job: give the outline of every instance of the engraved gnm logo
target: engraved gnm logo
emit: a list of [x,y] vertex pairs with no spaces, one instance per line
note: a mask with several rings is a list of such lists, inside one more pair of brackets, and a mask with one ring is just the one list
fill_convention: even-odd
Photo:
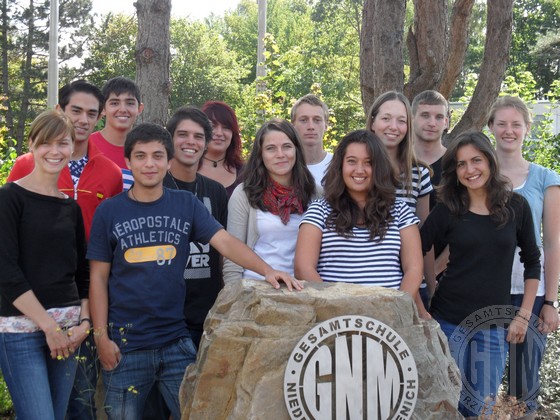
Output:
[[292,419],[372,419],[407,419],[412,416],[416,402],[418,391],[418,376],[416,364],[409,348],[403,339],[390,327],[376,319],[360,316],[340,316],[323,322],[315,326],[298,342],[290,356],[284,376],[284,396],[287,409]]
[[[485,307],[472,313],[457,326],[449,338],[449,346],[451,354],[457,363],[462,369],[462,387],[460,400],[463,405],[473,412],[480,412],[484,410],[487,415],[492,409],[494,395],[482,395],[481,390],[492,389],[492,383],[500,384],[504,373],[505,357],[509,350],[509,362],[516,361],[516,352],[522,350],[515,346],[510,346],[506,341],[507,330],[512,320],[519,312],[519,307],[508,305],[495,305]],[[538,367],[538,361],[536,355],[544,352],[546,341],[546,336],[538,331],[540,319],[533,314],[529,320],[525,338],[526,350],[522,355],[522,364],[510,372],[509,379],[509,386],[513,389],[519,387],[524,390],[524,398],[517,399],[519,406],[523,406],[527,401],[530,405],[538,397],[539,389],[539,383],[531,380],[533,373]],[[502,331],[503,337],[492,345],[494,353],[499,353],[503,355],[503,364],[495,358],[491,357],[491,353],[485,346],[491,346],[493,333],[498,335],[498,331]],[[532,411],[536,407],[528,406]],[[479,337],[478,342],[473,339]],[[487,343],[483,346],[480,342]]]

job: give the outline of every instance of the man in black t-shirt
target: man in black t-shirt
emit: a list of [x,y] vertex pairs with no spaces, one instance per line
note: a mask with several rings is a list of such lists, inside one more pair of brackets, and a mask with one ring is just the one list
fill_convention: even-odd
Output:
[[[443,132],[449,127],[448,109],[448,103],[444,96],[435,90],[427,90],[417,94],[412,103],[412,117],[413,145],[416,157],[424,163],[430,165],[432,171],[431,180],[434,189],[430,194],[430,211],[436,205],[436,186],[441,182],[442,168],[442,158],[446,150],[442,143]],[[434,246],[435,264],[434,269],[436,274],[440,274],[445,268],[447,261],[447,253],[442,254],[444,247],[437,243]],[[428,283],[427,287],[421,287],[420,294],[427,308],[436,286]]]
[[[203,112],[194,107],[182,107],[175,112],[168,122],[166,127],[173,139],[175,154],[171,162],[170,170],[164,180],[165,187],[190,191],[199,199],[222,226],[226,227],[227,219],[227,195],[224,187],[219,183],[197,173],[199,163],[212,136],[211,123]],[[189,331],[194,344],[198,347],[203,330],[203,323],[219,292],[223,286],[222,267],[222,259],[219,253],[208,244],[203,244],[192,242],[190,246],[190,254],[184,273],[187,289],[187,295],[185,305],[185,314]]]
[[[412,125],[414,136],[414,150],[417,158],[421,161],[431,166],[432,172],[431,182],[434,187],[438,185],[441,179],[441,173],[442,169],[441,162],[443,156],[446,150],[442,143],[443,132],[449,127],[448,110],[448,102],[439,92],[431,90],[427,90],[418,94],[414,99],[412,105],[412,112],[413,116]],[[430,211],[435,205],[436,193],[434,189],[430,196]]]

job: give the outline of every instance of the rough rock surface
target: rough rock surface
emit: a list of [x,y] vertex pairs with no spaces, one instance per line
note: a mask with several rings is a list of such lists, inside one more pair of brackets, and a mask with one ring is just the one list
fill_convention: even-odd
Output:
[[182,419],[276,419],[289,419],[283,396],[284,371],[289,357],[296,344],[316,324],[337,316],[358,315],[374,318],[390,326],[406,341],[414,356],[418,371],[418,396],[412,419],[463,419],[456,409],[460,388],[460,374],[450,354],[446,339],[436,321],[424,321],[419,318],[412,300],[406,293],[382,288],[374,288],[342,283],[306,283],[302,292],[289,292],[285,287],[276,291],[265,282],[244,280],[227,285],[220,294],[205,323],[205,335],[202,339],[197,361],[187,369],[181,388]]

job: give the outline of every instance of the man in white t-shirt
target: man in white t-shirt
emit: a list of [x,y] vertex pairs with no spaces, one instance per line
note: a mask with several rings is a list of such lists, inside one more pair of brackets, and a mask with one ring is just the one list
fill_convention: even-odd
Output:
[[323,138],[327,128],[329,113],[328,106],[315,95],[311,94],[307,94],[296,101],[291,110],[291,122],[295,127],[302,142],[305,160],[308,168],[314,177],[317,185],[321,186],[321,181],[332,158],[332,154],[324,150]]

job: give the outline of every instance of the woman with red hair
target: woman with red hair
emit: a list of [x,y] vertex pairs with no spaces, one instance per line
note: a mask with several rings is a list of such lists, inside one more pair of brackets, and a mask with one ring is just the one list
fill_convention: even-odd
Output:
[[226,189],[229,198],[233,191],[240,181],[239,176],[243,163],[241,156],[241,142],[239,126],[234,110],[229,106],[223,102],[215,101],[209,101],[203,105],[202,110],[208,117],[212,124],[212,139],[208,144],[206,152],[200,162],[199,173],[221,183]]

